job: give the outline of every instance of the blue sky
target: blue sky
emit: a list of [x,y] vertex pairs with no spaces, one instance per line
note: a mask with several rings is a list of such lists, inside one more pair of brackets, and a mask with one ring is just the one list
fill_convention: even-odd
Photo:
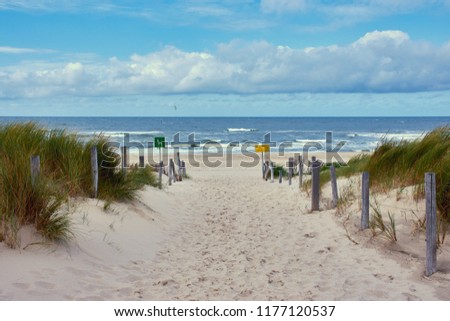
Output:
[[59,0],[0,0],[0,116],[54,115],[67,116],[91,115],[122,116],[212,116],[216,115],[233,116],[406,116],[450,116],[450,0],[346,0],[342,1],[278,0],[223,0],[152,1],[134,0],[119,1]]

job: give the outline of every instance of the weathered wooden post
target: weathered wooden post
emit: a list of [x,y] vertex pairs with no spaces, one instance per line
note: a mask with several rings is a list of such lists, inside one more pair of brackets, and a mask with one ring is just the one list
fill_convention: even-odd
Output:
[[270,162],[270,166],[271,178],[271,183],[274,183],[274,166],[273,162]]
[[299,187],[301,187],[303,183],[303,163],[302,156],[298,156],[298,163],[299,169],[298,167],[299,175]]
[[186,179],[186,166],[185,161],[182,161],[182,174]]
[[40,174],[40,156],[38,155],[32,155],[30,159],[31,175],[31,180],[32,186],[35,186],[37,180]]
[[144,156],[139,156],[139,166],[140,168],[144,168],[145,166]]
[[174,180],[174,182],[178,182],[179,178],[178,180],[178,177],[175,165],[175,161],[173,161],[172,164],[172,171],[174,178],[173,182]]
[[290,157],[288,163],[288,168],[289,166],[288,173],[289,185],[292,185],[292,180],[294,165],[294,158],[292,157]]
[[93,194],[93,198],[97,198],[98,194],[98,178],[99,174],[98,165],[98,161],[97,146],[92,146],[91,149],[91,170],[92,180]]
[[[182,169],[181,164],[181,160],[178,167],[178,175],[177,179],[178,181],[182,181],[183,180]],[[175,164],[174,167],[175,169]]]
[[362,175],[362,203],[361,224],[361,229],[365,229],[369,228],[369,173],[367,172],[363,172]]
[[316,161],[316,157],[312,157],[311,167],[312,175],[312,197],[311,210],[314,211],[319,210],[320,196],[320,162]]
[[279,175],[279,183],[281,184],[283,180],[283,170],[282,172],[283,167],[281,166],[280,165],[278,173]]
[[266,162],[264,160],[264,152],[261,152],[261,160],[262,166],[263,178],[264,180],[264,176],[266,173]]
[[171,159],[169,160],[168,169],[169,185],[170,187],[172,184],[173,179],[172,166],[173,160]]
[[437,271],[437,227],[436,204],[436,182],[435,173],[427,172],[425,175],[425,183],[426,205],[426,266],[425,275],[430,276]]
[[338,191],[337,184],[336,173],[334,165],[331,165],[330,170],[331,181],[332,193],[332,208],[336,208],[338,203]]
[[169,163],[172,181],[174,183],[176,183],[177,179],[177,176],[175,168],[175,163],[173,159],[170,159],[170,163]]
[[160,161],[159,164],[159,187],[161,190],[162,186],[162,181],[163,165],[164,167],[163,161]]
[[265,169],[264,178],[267,182],[268,178],[270,172],[270,168],[269,161],[265,161]]
[[178,178],[181,182],[182,178],[182,169],[181,165],[180,152],[177,152],[177,158],[178,174]]
[[121,147],[122,161],[122,170],[124,174],[126,174],[129,163],[128,158],[128,150],[127,146],[123,146]]

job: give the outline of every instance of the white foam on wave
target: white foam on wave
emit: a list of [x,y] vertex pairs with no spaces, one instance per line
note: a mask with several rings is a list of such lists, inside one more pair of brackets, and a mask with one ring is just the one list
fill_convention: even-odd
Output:
[[227,128],[227,131],[230,132],[250,132],[257,131],[257,129],[251,128]]
[[78,133],[82,136],[89,136],[102,135],[110,137],[123,137],[125,133],[126,134],[138,136],[141,135],[148,135],[150,136],[162,134],[164,133],[161,131],[93,131],[87,132],[89,131],[83,131],[85,132],[80,132]]

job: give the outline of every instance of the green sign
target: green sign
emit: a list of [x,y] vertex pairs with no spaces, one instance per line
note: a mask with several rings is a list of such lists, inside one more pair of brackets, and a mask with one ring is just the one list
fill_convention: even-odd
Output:
[[165,137],[154,137],[154,148],[165,148]]

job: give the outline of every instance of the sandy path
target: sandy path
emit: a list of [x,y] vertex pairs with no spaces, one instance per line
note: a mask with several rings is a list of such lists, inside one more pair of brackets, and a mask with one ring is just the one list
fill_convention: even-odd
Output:
[[[73,216],[76,238],[67,246],[40,245],[26,246],[31,240],[23,240],[23,250],[12,250],[0,243],[0,300],[437,300],[450,300],[450,252],[447,247],[438,255],[439,272],[430,279],[423,278],[424,260],[419,254],[409,255],[387,251],[385,247],[366,242],[368,234],[359,232],[354,223],[350,226],[359,244],[355,245],[346,237],[344,229],[334,210],[309,213],[310,199],[304,192],[299,192],[296,179],[292,185],[265,182],[260,177],[260,168],[210,169],[203,167],[199,169],[188,169],[192,178],[162,190],[148,188],[140,194],[140,200],[132,203],[114,204],[110,210],[104,212],[102,203],[95,200],[82,200]],[[404,240],[414,248],[423,248],[423,240],[411,241],[407,225]]]
[[185,193],[191,193],[190,197],[185,194],[183,207],[187,209],[190,219],[164,244],[155,261],[145,265],[149,272],[148,282],[140,283],[143,298],[153,300],[359,300],[432,300],[438,298],[430,281],[420,278],[423,262],[409,258],[407,266],[384,256],[377,250],[354,244],[347,238],[332,211],[308,213],[309,201],[305,194],[299,194],[296,180],[293,185],[263,182],[260,178],[257,170],[229,169],[206,170],[194,172],[195,182]]

